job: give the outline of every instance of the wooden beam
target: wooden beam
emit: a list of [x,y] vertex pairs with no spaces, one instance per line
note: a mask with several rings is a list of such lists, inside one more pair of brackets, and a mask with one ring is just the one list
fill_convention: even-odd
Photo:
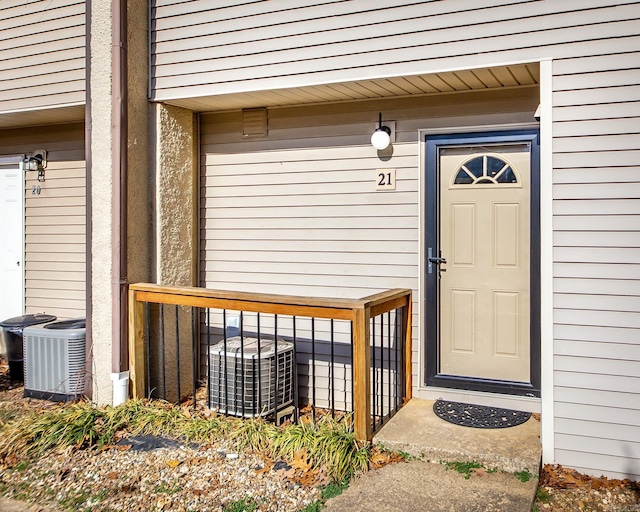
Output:
[[369,308],[374,308],[380,305],[391,301],[397,298],[404,297],[412,292],[408,289],[391,289],[360,299],[358,301],[362,307]]
[[408,302],[403,309],[404,342],[405,358],[405,402],[412,398],[412,297],[409,293]]
[[363,308],[354,309],[353,322],[353,362],[352,360],[354,387],[354,430],[356,438],[361,441],[369,441],[372,437],[371,410],[370,365],[370,321],[369,311]]
[[129,290],[129,306],[128,310],[129,330],[128,336],[129,346],[129,358],[130,388],[132,399],[144,398],[145,394],[145,375],[144,330],[144,303],[136,299],[136,290]]
[[407,291],[408,295],[409,296],[405,295],[391,299],[388,301],[383,303],[379,303],[375,305],[370,308],[370,316],[373,318],[380,315],[394,310],[402,307],[407,304],[407,297],[410,297],[410,292]]
[[325,306],[301,305],[294,303],[289,304],[277,302],[273,303],[239,299],[228,297],[208,297],[193,295],[183,295],[166,292],[137,291],[138,300],[145,302],[209,308],[266,313],[273,314],[345,320],[352,320],[352,308],[336,308]]
[[201,288],[165,286],[146,283],[138,283],[129,285],[129,288],[138,291],[151,292],[176,296],[202,297],[229,300],[236,300],[241,302],[254,303],[297,305],[351,310],[361,304],[361,300],[347,299],[310,297],[286,295],[245,292],[238,292],[223,290],[216,290]]

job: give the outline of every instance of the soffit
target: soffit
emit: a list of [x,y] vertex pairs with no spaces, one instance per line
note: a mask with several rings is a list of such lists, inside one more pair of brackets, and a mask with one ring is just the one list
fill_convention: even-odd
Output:
[[169,100],[163,100],[166,103],[200,112],[206,112],[261,107],[277,107],[319,103],[381,99],[392,97],[406,97],[478,90],[491,90],[539,84],[539,67],[537,63],[514,65],[397,77],[375,79],[272,90],[244,92],[223,95]]
[[24,127],[40,126],[71,123],[76,122],[83,122],[85,118],[85,105],[74,105],[63,107],[37,110],[23,111],[17,111],[6,113],[0,112],[0,129],[6,129]]

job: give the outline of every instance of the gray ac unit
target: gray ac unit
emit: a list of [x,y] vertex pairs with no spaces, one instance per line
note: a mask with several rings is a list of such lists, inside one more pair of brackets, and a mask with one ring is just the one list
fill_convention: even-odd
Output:
[[220,412],[236,416],[249,417],[268,416],[274,414],[293,403],[294,393],[294,359],[293,344],[282,340],[261,339],[245,337],[243,344],[240,337],[236,336],[211,347],[209,355],[209,395],[211,408],[216,409]]
[[84,395],[87,370],[86,365],[86,334],[85,319],[74,319],[50,323],[44,326],[37,326],[25,328],[23,332],[24,346],[24,396],[55,401],[67,401],[76,399]]

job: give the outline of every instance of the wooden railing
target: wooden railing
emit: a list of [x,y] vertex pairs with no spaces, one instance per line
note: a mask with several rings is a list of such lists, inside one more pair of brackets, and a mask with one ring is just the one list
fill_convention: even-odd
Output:
[[[332,299],[222,291],[199,288],[172,287],[149,284],[134,284],[129,286],[129,366],[132,397],[138,398],[147,396],[150,392],[151,358],[150,339],[153,329],[150,325],[150,304],[175,305],[175,334],[179,337],[178,318],[178,306],[191,308],[193,335],[192,349],[194,398],[197,372],[196,355],[200,342],[196,334],[199,314],[208,316],[210,310],[229,311],[274,315],[277,332],[278,314],[293,318],[294,331],[292,342],[296,344],[295,319],[301,317],[310,318],[312,327],[314,319],[327,319],[331,321],[331,365],[333,365],[333,320],[341,320],[350,325],[352,400],[354,431],[359,440],[370,440],[378,426],[377,417],[381,420],[380,425],[409,399],[412,391],[411,370],[411,290],[394,289],[360,299]],[[390,380],[393,368],[396,379],[392,388],[391,381],[384,382],[385,374]],[[313,364],[313,379],[315,382],[315,351],[308,364]],[[164,351],[164,325],[162,325],[162,350]],[[384,347],[385,331],[388,331],[387,348]],[[180,385],[180,363],[178,362],[178,389]],[[336,404],[332,398],[331,408]],[[316,336],[311,330],[311,339]],[[385,399],[389,403],[385,409]],[[379,348],[376,339],[380,340]]]

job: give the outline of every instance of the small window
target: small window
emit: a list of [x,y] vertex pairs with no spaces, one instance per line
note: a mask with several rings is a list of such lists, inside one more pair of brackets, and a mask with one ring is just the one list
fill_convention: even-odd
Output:
[[517,184],[518,180],[515,172],[509,163],[498,157],[493,155],[483,155],[474,157],[462,164],[455,174],[454,185]]

